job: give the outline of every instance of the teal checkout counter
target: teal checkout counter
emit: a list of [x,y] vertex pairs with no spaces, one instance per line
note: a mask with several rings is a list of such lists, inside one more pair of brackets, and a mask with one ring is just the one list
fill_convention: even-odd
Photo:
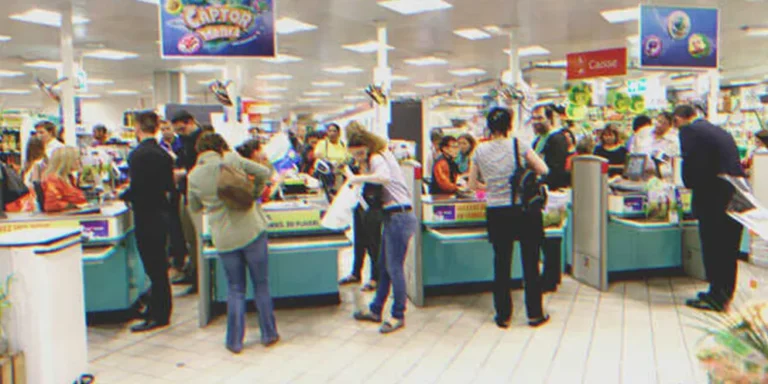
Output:
[[[322,216],[329,206],[324,195],[314,194],[302,196],[294,196],[292,200],[264,203],[263,208],[269,219],[268,237],[269,261],[269,282],[270,292],[276,307],[297,307],[321,305],[334,305],[340,303],[338,280],[338,254],[340,250],[352,244],[344,232],[325,229],[320,225]],[[200,292],[200,326],[204,326],[209,322],[212,315],[221,311],[228,295],[228,285],[226,275],[210,236],[207,221],[201,216],[201,256],[202,260]],[[250,276],[247,285],[246,298],[250,300],[254,297]]]
[[132,215],[124,203],[115,201],[102,205],[100,213],[81,215],[62,213],[8,213],[8,218],[3,220],[0,226],[0,233],[49,228],[78,228],[82,230],[83,238],[83,263],[85,310],[90,314],[125,311],[132,308],[148,284],[138,252],[134,235]]
[[[490,290],[493,279],[493,249],[487,238],[485,212],[486,206],[484,201],[473,198],[461,198],[450,196],[422,196],[421,284],[423,288],[424,296],[458,293],[464,293]],[[566,255],[569,249],[568,220],[564,218],[556,227],[545,228],[545,237],[561,239],[561,255]],[[513,255],[513,264],[511,278],[515,287],[522,287],[522,265],[518,243],[516,243]]]

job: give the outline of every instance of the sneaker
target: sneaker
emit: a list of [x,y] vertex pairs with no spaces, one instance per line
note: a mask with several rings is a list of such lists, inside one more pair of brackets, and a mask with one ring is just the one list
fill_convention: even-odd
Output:
[[546,323],[550,320],[550,316],[546,313],[545,315],[539,318],[533,319],[529,319],[528,322],[529,326],[535,328],[540,326]]
[[360,278],[353,275],[349,275],[349,276],[343,278],[339,281],[339,285],[346,285],[360,283],[361,279]]
[[387,334],[392,333],[404,328],[405,324],[404,319],[394,319],[394,318],[390,320],[383,323],[379,330],[381,334]]
[[372,280],[371,280],[362,287],[361,290],[363,292],[372,292],[376,291],[377,287],[377,282]]
[[364,321],[377,323],[381,323],[382,321],[381,315],[377,315],[367,310],[361,310],[363,311],[358,311],[353,314],[354,319],[358,321]]

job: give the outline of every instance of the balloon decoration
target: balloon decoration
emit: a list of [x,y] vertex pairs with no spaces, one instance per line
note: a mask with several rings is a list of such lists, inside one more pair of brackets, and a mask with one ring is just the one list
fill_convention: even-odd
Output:
[[592,89],[591,85],[585,82],[573,85],[566,85],[566,88],[568,96],[568,101],[566,109],[566,114],[570,120],[582,120],[586,118],[588,110],[588,106],[592,103]]
[[630,96],[626,93],[615,90],[611,90],[608,94],[608,106],[614,109],[617,113],[624,114],[628,113],[635,114],[641,114],[646,112],[645,99],[643,95],[638,95]]
[[386,104],[387,98],[380,86],[373,85],[369,85],[365,90],[368,96],[378,105],[382,105]]
[[59,93],[54,89],[56,87],[60,84],[68,79],[66,76],[57,80],[53,83],[49,85],[45,83],[45,82],[38,78],[35,79],[37,85],[39,89],[45,93],[46,95],[57,103],[61,103],[61,98]]
[[218,80],[214,80],[209,86],[209,88],[219,102],[223,105],[227,107],[233,107],[233,102],[230,97],[227,88],[231,84],[231,80],[224,83]]

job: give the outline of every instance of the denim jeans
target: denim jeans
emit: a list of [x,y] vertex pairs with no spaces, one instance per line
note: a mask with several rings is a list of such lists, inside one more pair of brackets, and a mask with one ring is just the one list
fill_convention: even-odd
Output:
[[220,258],[224,267],[228,281],[227,324],[226,342],[228,347],[237,351],[242,350],[245,331],[246,304],[245,300],[246,278],[246,268],[250,271],[254,292],[254,299],[259,315],[259,321],[261,333],[261,342],[265,344],[275,340],[278,336],[273,308],[273,304],[268,285],[268,259],[267,238],[266,231],[253,242],[244,248],[229,252],[220,253]]
[[380,273],[377,290],[373,301],[370,305],[370,311],[377,315],[381,315],[385,303],[390,292],[390,284],[393,292],[394,302],[392,309],[392,317],[396,319],[404,319],[407,297],[404,270],[404,264],[409,242],[417,230],[418,224],[416,216],[411,212],[400,212],[402,213],[387,214],[384,220],[381,250],[379,261],[379,269]]

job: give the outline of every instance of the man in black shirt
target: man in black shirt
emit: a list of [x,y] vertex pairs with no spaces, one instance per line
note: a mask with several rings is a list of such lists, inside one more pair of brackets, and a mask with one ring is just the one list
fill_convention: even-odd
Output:
[[159,122],[158,116],[153,112],[141,112],[137,118],[136,135],[140,142],[138,146],[129,156],[130,187],[122,196],[130,203],[134,217],[136,241],[144,269],[151,282],[148,315],[145,322],[130,328],[134,332],[142,332],[169,325],[172,308],[171,290],[168,274],[168,260],[166,256],[166,249],[171,205],[170,198],[175,189],[173,178],[173,161],[170,155],[160,146],[155,138]]
[[[543,158],[549,169],[549,173],[544,179],[550,190],[555,190],[570,187],[571,183],[570,174],[566,169],[566,164],[568,156],[568,142],[562,130],[554,130],[555,124],[554,120],[555,112],[554,107],[550,105],[540,105],[534,109],[532,117],[533,127],[537,137],[533,143],[533,148],[539,156]],[[542,291],[547,292],[555,292],[561,281],[562,253],[562,238],[545,238],[542,243],[542,251],[544,255],[544,269],[542,275]]]
[[[182,110],[173,115],[171,121],[175,131],[179,133],[182,143],[182,147],[177,161],[178,165],[186,170],[188,174],[196,164],[197,158],[196,143],[203,131],[194,117],[188,111]],[[174,281],[175,284],[187,283],[192,284],[187,293],[192,294],[197,292],[197,260],[198,256],[197,237],[198,235],[195,228],[194,223],[187,208],[186,191],[186,175],[179,181],[179,189],[183,197],[180,215],[184,236],[188,244],[189,259],[185,273],[181,279]]]
[[734,188],[730,183],[717,176],[723,174],[739,177],[746,176],[741,166],[739,153],[733,137],[725,130],[697,117],[696,111],[692,106],[677,106],[674,112],[674,122],[679,129],[679,134],[683,160],[682,169],[682,177],[686,187],[692,190],[692,200],[694,213],[698,219],[702,251],[706,275],[710,285],[709,292],[700,292],[696,298],[687,301],[686,305],[699,309],[721,311],[727,310],[728,305],[732,299],[736,287],[737,273],[737,262],[740,249],[742,226],[725,212],[734,192]]

